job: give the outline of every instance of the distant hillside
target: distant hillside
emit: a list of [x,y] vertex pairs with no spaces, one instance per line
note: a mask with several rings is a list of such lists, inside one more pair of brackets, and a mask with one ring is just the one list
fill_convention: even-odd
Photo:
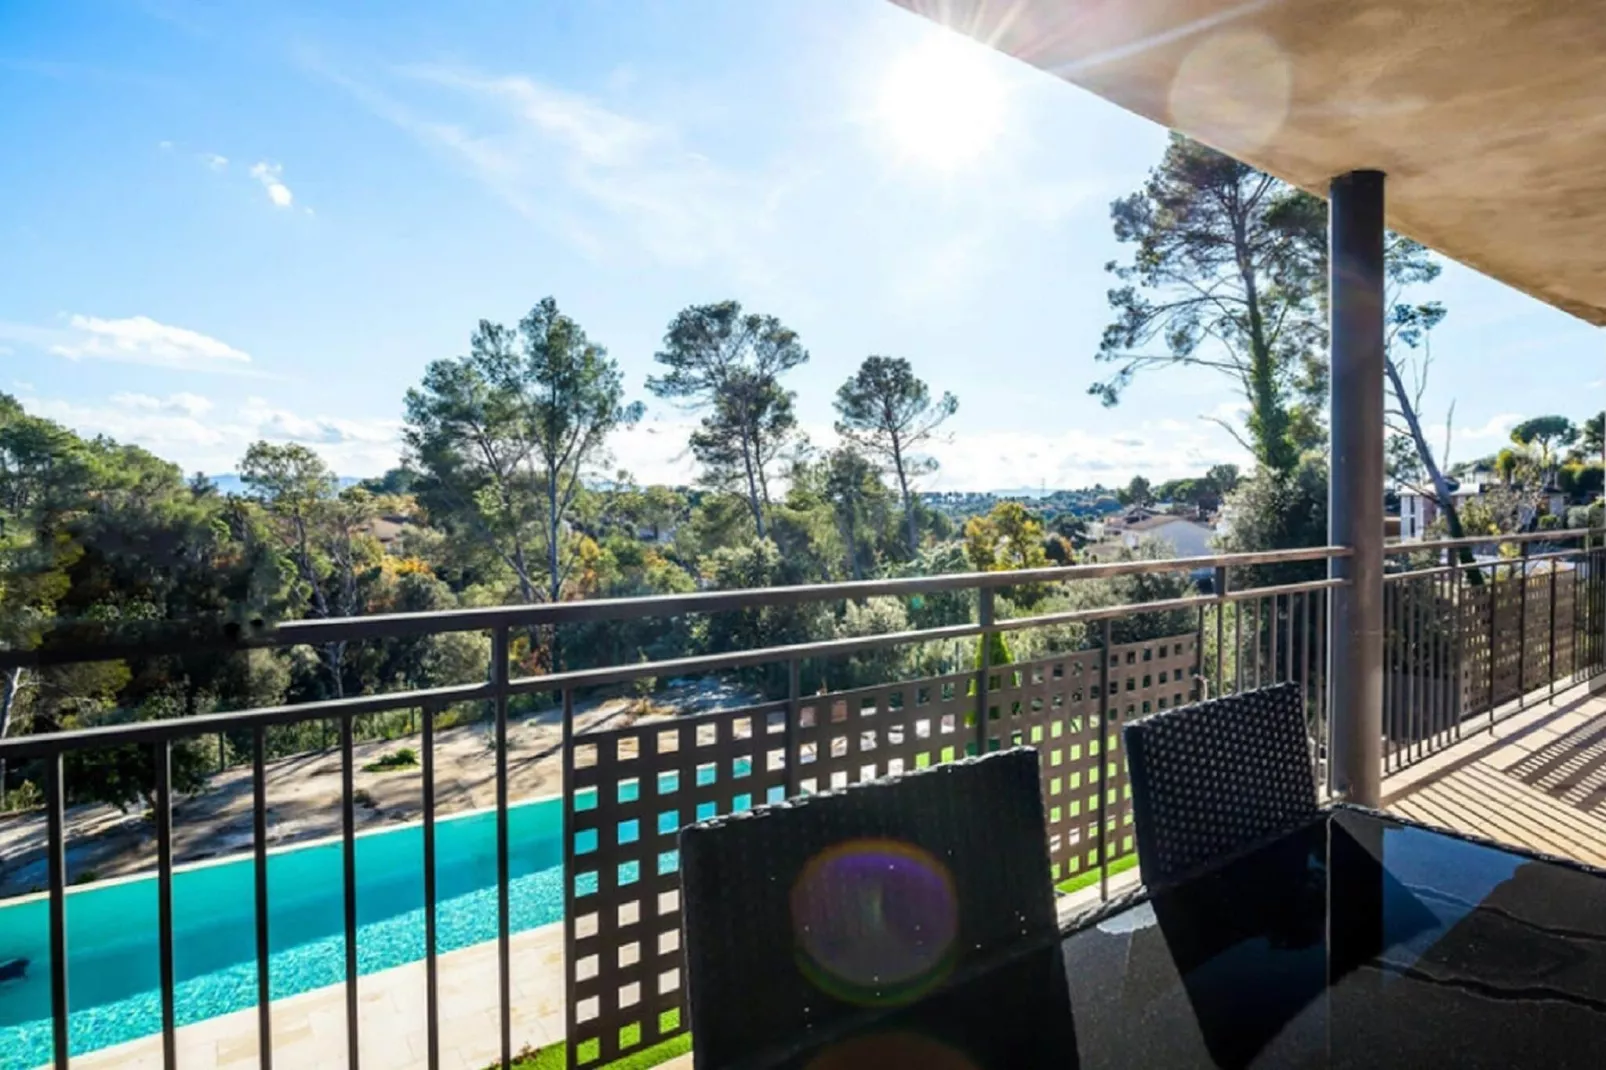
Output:
[[[239,476],[233,473],[210,475],[206,477],[220,493],[229,494],[245,494],[247,489]],[[361,478],[353,477],[338,477],[338,486],[343,489],[361,482]]]

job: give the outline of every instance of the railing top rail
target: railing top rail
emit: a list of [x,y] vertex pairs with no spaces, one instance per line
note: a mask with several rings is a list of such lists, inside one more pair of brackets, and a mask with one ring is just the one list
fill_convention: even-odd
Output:
[[1385,543],[1384,554],[1389,556],[1420,552],[1431,552],[1449,549],[1470,548],[1505,543],[1525,543],[1606,537],[1606,528],[1579,528],[1509,534],[1474,536],[1457,539],[1441,539],[1410,541],[1392,540]]
[[[441,708],[456,703],[492,699],[500,693],[511,695],[541,693],[618,684],[646,677],[669,677],[721,671],[808,658],[825,658],[919,642],[957,640],[977,636],[990,629],[979,623],[730,651],[651,662],[637,662],[510,679],[502,693],[496,684],[488,682],[315,701],[259,709],[102,726],[0,740],[0,758],[25,759],[130,743],[149,743],[267,725],[361,715],[405,708]],[[1325,579],[1255,589],[1014,618],[995,622],[990,630],[1006,632],[1077,622],[1089,622],[1127,615],[1173,611],[1211,604],[1225,604],[1252,596],[1273,597],[1345,586],[1347,579]]]
[[1063,582],[1128,575],[1291,563],[1349,557],[1353,551],[1345,547],[1325,547],[1154,560],[1127,561],[992,572],[979,572],[623,598],[324,619],[304,619],[275,624],[235,624],[172,629],[126,640],[88,625],[72,625],[47,635],[44,643],[33,649],[0,650],[0,669],[137,657],[345,642],[514,627],[533,627],[723,612],[759,607],[972,589],[993,589],[1032,583]]
[[1531,566],[1563,561],[1576,557],[1579,550],[1565,550],[1511,557],[1479,560],[1472,564],[1457,562],[1447,565],[1438,565],[1425,568],[1385,573],[1385,583],[1424,578],[1435,575],[1503,568],[1514,570],[1525,565]]

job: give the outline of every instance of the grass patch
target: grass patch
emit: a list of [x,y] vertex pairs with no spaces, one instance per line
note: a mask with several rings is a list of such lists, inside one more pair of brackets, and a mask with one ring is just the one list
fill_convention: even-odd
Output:
[[[1090,869],[1056,884],[1056,891],[1068,894],[1096,884],[1099,879],[1099,869]],[[1110,862],[1107,867],[1108,874],[1112,877],[1136,866],[1138,860],[1136,854],[1130,854]]]
[[[611,1063],[587,1065],[586,1070],[646,1070],[692,1050],[690,1033],[684,1033],[668,1040],[633,1053]],[[512,1070],[566,1070],[567,1041],[560,1041],[538,1049],[525,1049],[511,1063]]]
[[385,754],[362,766],[364,772],[382,772],[415,767],[419,764],[416,752],[411,748],[402,748],[394,752]]

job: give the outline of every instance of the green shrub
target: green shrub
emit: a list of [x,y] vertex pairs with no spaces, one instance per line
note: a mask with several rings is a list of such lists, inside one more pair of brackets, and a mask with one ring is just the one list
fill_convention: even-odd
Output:
[[17,787],[6,793],[4,805],[0,807],[0,813],[29,811],[40,808],[44,805],[43,793],[31,780],[23,780]]
[[365,772],[382,772],[405,768],[410,768],[418,766],[418,755],[412,748],[402,748],[394,752],[383,755],[366,764],[362,767]]

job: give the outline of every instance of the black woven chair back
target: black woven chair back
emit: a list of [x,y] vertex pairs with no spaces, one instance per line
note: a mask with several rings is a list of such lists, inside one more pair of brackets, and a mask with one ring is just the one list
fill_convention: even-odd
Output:
[[1123,726],[1131,789],[1135,836],[1143,882],[1152,887],[1165,884],[1221,856],[1300,823],[1317,811],[1316,788],[1300,689],[1295,683],[1287,683],[1156,713]]
[[872,1009],[901,1006],[937,989],[970,967],[1034,940],[1052,939],[1056,924],[1036,751],[1022,747],[689,826],[680,835],[686,977],[697,1068],[755,1064]]

